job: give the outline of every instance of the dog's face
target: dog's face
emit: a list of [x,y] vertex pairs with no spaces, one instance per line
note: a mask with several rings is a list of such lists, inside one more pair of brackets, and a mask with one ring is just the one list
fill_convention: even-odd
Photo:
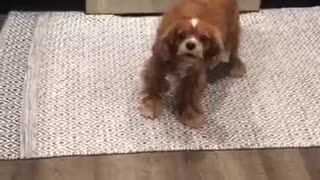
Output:
[[[165,31],[162,37],[164,45],[166,45],[168,50],[171,57],[179,56],[180,57],[184,57],[196,59],[204,59],[212,57],[218,54],[223,48],[223,44],[221,36],[218,30],[214,27],[204,22],[202,22],[197,19],[187,19],[178,22],[174,24]],[[163,51],[159,53],[164,53]]]

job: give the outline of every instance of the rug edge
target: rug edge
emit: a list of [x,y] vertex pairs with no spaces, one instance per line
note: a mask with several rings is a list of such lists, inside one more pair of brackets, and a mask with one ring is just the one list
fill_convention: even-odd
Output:
[[25,82],[23,96],[22,112],[22,116],[20,126],[20,158],[25,158],[32,157],[33,152],[34,148],[33,133],[32,129],[36,123],[37,117],[38,89],[37,85],[40,79],[39,74],[40,69],[41,53],[41,49],[37,48],[42,46],[40,45],[43,41],[44,34],[46,33],[46,26],[49,20],[50,16],[50,12],[44,12],[42,13],[38,13],[38,17],[36,19],[34,31],[32,36],[32,40],[30,44],[30,47],[27,59],[27,70],[25,78]]

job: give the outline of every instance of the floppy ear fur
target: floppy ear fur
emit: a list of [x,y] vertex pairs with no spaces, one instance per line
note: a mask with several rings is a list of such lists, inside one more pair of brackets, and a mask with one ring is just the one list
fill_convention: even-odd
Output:
[[205,55],[205,58],[208,59],[209,63],[210,69],[212,69],[219,64],[221,57],[220,59],[220,55],[224,49],[224,45],[223,38],[220,32],[217,28],[213,27],[210,27],[210,45],[208,50]]
[[153,54],[165,61],[169,61],[172,57],[174,53],[174,37],[176,26],[177,25],[173,24],[162,33],[159,33],[153,46],[152,49]]
[[207,58],[213,58],[211,57],[218,55],[222,50],[223,52],[224,48],[223,38],[220,32],[217,28],[213,27],[210,27],[210,45],[209,49],[207,53]]

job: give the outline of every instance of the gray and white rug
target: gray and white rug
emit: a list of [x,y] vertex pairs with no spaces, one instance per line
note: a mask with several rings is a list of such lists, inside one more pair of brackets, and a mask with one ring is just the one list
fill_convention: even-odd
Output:
[[0,37],[0,159],[32,158],[77,155],[103,154],[187,150],[205,150],[255,148],[307,147],[320,146],[320,7],[313,8],[266,10],[257,13],[243,14],[241,18],[243,29],[243,36],[241,54],[248,68],[247,78],[241,79],[224,78],[208,86],[204,103],[207,117],[205,127],[200,130],[192,130],[180,124],[175,118],[170,109],[166,110],[161,121],[151,121],[143,119],[137,110],[140,85],[139,75],[143,62],[149,55],[159,17],[89,16],[79,12],[11,12]]

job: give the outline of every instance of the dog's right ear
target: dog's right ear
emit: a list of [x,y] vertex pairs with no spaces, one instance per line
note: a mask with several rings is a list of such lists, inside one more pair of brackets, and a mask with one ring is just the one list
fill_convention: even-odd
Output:
[[172,25],[166,29],[161,33],[162,32],[159,32],[155,42],[153,45],[152,49],[152,53],[158,57],[165,61],[169,61],[173,56],[174,52],[174,41],[175,25]]

